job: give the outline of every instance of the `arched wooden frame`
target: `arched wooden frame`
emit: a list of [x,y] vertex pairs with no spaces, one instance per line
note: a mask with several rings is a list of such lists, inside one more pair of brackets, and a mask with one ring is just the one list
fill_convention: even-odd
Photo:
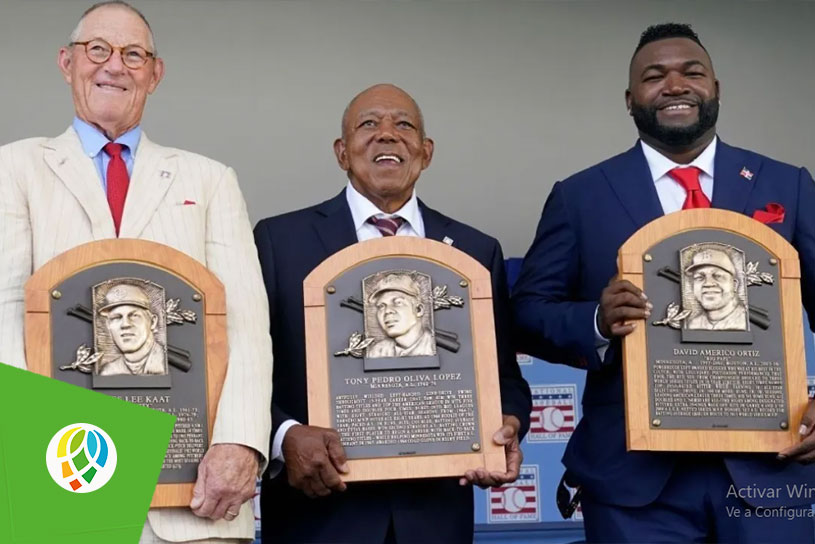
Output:
[[650,426],[650,418],[647,370],[646,326],[639,326],[623,339],[623,368],[625,388],[626,437],[628,450],[748,452],[777,452],[798,442],[799,423],[808,403],[804,344],[803,339],[799,256],[794,247],[772,229],[745,215],[721,209],[696,209],[671,213],[653,221],[640,229],[625,242],[618,252],[618,267],[620,278],[631,282],[640,288],[644,285],[643,259],[650,248],[667,238],[689,230],[714,229],[732,232],[751,239],[778,260],[778,271],[784,358],[786,372],[790,422],[786,430],[771,431],[741,430],[705,430],[655,429]]
[[326,288],[339,276],[349,269],[371,260],[392,257],[405,257],[430,261],[454,271],[468,282],[469,299],[465,304],[470,310],[475,366],[475,379],[479,409],[480,451],[471,453],[427,455],[348,460],[349,473],[342,476],[344,481],[361,481],[452,476],[462,476],[466,470],[484,467],[489,471],[506,471],[504,448],[493,443],[492,436],[502,423],[490,271],[468,255],[441,242],[415,237],[386,237],[355,244],[332,255],[311,272],[304,281],[304,308],[305,312],[309,424],[323,427],[332,427],[326,312]]
[[[201,294],[204,311],[205,330],[207,409],[208,432],[211,439],[219,399],[227,368],[228,352],[226,329],[226,303],[223,285],[217,277],[199,262],[187,255],[166,245],[144,240],[128,239],[108,239],[83,244],[61,254],[46,263],[31,276],[25,286],[25,336],[27,369],[52,378],[51,323],[51,291],[67,279],[84,270],[101,265],[122,262],[137,263],[162,269],[181,279]],[[151,507],[187,507],[191,501],[194,482],[158,484],[151,502]]]

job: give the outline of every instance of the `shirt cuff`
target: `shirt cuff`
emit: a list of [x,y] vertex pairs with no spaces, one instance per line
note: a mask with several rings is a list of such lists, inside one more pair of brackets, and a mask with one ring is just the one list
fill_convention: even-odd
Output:
[[597,323],[597,317],[599,310],[599,303],[595,310],[594,319],[595,342],[595,346],[596,350],[601,362],[603,361],[610,342],[610,340],[604,337],[600,332]]
[[288,419],[279,426],[272,443],[272,459],[284,463],[285,461],[282,450],[282,446],[286,433],[292,426],[301,424],[299,422],[293,419]]

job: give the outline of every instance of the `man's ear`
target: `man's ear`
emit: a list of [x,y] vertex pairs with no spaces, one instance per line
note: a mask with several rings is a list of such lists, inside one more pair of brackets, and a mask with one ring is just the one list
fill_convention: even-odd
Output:
[[334,142],[333,146],[335,155],[338,163],[340,167],[343,171],[349,171],[350,167],[350,162],[348,158],[347,150],[345,142],[342,138],[337,138]]
[[165,66],[162,58],[155,58],[153,64],[152,76],[150,84],[148,87],[148,94],[152,94],[158,86],[163,78],[165,71]]
[[158,320],[158,316],[157,316],[151,312],[149,312],[151,316],[151,328],[152,332],[157,330]]
[[71,77],[72,52],[67,45],[60,48],[58,55],[58,67],[66,83],[71,84],[72,76]]
[[425,138],[422,143],[423,151],[423,155],[422,169],[426,169],[431,163],[434,151],[434,141],[430,138]]
[[424,315],[424,306],[425,305],[420,302],[416,304],[416,314],[419,318],[420,317]]

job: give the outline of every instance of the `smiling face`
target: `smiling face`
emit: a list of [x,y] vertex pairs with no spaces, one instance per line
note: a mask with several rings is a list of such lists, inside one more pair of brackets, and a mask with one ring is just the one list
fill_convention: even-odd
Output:
[[737,288],[737,281],[731,273],[717,266],[712,265],[700,266],[694,271],[692,277],[694,295],[704,310],[709,311],[718,310],[725,307],[734,299]]
[[353,187],[383,211],[390,212],[396,211],[408,200],[421,173],[431,162],[434,142],[424,136],[421,116],[417,106],[408,94],[392,85],[377,85],[359,94],[349,106],[343,119],[343,136],[334,142],[334,149],[340,167],[347,172]]
[[422,325],[420,319],[423,314],[423,307],[416,298],[400,291],[392,290],[380,293],[375,301],[378,323],[390,338],[397,338]]
[[122,304],[109,310],[106,317],[107,327],[116,346],[123,353],[132,353],[141,349],[149,340],[152,345],[153,331],[157,324],[157,317],[147,310],[139,306],[127,304]]
[[715,77],[710,58],[705,50],[698,44],[688,38],[669,38],[652,42],[642,47],[634,56],[631,62],[626,102],[641,136],[646,142],[655,141],[669,147],[684,147],[713,137],[718,114],[719,84]]
[[[60,48],[58,63],[65,80],[71,87],[76,115],[84,121],[101,129],[111,141],[140,123],[147,97],[155,90],[163,76],[164,68],[162,59],[149,59],[145,65],[138,69],[129,68],[123,64],[120,51],[114,51],[108,60],[101,64],[94,63],[87,56],[83,44]],[[76,41],[82,42],[100,38],[115,47],[138,45],[152,53],[150,30],[137,14],[124,7],[114,5],[101,7],[87,14],[83,20]]]

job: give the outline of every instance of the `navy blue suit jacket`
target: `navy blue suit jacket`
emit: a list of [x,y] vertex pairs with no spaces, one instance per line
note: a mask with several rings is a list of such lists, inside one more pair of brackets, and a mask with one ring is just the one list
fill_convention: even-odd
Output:
[[[602,502],[633,507],[646,505],[657,497],[673,471],[676,454],[626,452],[620,341],[612,341],[601,362],[595,347],[595,312],[602,290],[617,273],[616,258],[618,249],[637,229],[664,214],[642,148],[638,142],[632,149],[555,184],[545,204],[534,242],[525,258],[519,278],[513,290],[513,312],[518,332],[519,350],[553,362],[584,368],[588,371],[583,399],[584,414],[568,445],[562,462],[591,495]],[[712,206],[750,215],[770,203],[779,203],[786,209],[783,223],[768,225],[798,248],[801,264],[803,301],[811,320],[815,314],[815,184],[807,171],[719,142],[716,147]],[[782,487],[781,498],[746,499],[755,506],[809,504],[812,498],[787,496],[785,484],[815,485],[815,467],[776,461],[774,455],[727,455],[723,458],[735,486]],[[754,174],[750,180],[739,174],[745,168]]]
[[[351,484],[345,492],[318,499],[312,499],[288,485],[284,471],[272,480],[264,479],[261,500],[264,539],[274,542],[382,542],[391,519],[400,542],[471,542],[473,523],[472,493],[470,487],[461,487],[455,478],[362,484]],[[272,415],[274,436],[281,423],[291,418],[307,424],[306,367],[302,282],[309,272],[334,253],[358,241],[344,191],[337,196],[316,206],[263,220],[255,227],[255,237],[269,300],[274,356]],[[521,375],[511,343],[509,300],[501,248],[497,240],[427,207],[419,201],[427,238],[440,241],[446,236],[453,239],[453,246],[474,257],[492,273],[500,384],[503,413],[517,416],[522,424],[522,434],[528,429],[531,406],[529,387]]]

